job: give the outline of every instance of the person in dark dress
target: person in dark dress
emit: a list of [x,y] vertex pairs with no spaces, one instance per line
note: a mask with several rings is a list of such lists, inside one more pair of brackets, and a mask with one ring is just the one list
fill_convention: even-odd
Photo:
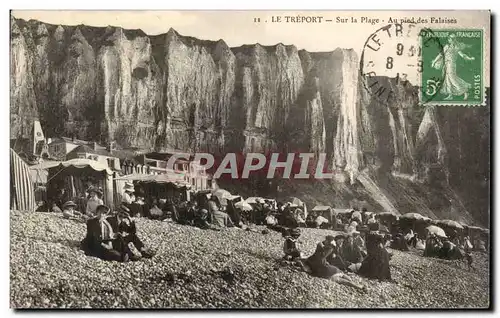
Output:
[[363,259],[363,257],[362,253],[360,249],[357,245],[354,244],[354,239],[352,235],[353,234],[349,235],[348,235],[343,245],[342,250],[342,254],[344,259],[348,264],[348,266],[352,264],[361,263]]
[[312,275],[323,278],[328,278],[334,275],[343,272],[338,268],[331,265],[327,262],[327,258],[334,252],[335,245],[333,236],[327,236],[324,241],[318,243],[315,252],[306,260],[306,264],[310,267]]
[[366,287],[355,283],[349,276],[345,274],[338,268],[328,263],[327,258],[331,256],[331,254],[335,252],[335,244],[333,236],[327,236],[324,241],[317,244],[316,251],[305,262],[303,268],[314,276],[322,278],[333,278],[335,282],[356,288],[361,290],[366,291]]
[[378,231],[378,224],[370,224],[370,232],[368,233],[366,238],[367,254],[366,258],[364,259],[358,272],[359,275],[369,278],[384,280],[391,280],[391,274],[389,264],[390,256],[384,246],[384,235]]
[[345,261],[343,253],[343,247],[345,238],[345,234],[338,234],[335,238],[335,250],[327,259],[328,263],[339,268],[340,270],[344,271],[348,270],[348,266],[349,264]]
[[107,213],[109,212],[109,208],[103,205],[99,205],[96,209],[97,216],[88,220],[87,221],[87,232],[86,236],[81,243],[81,248],[85,251],[86,255],[93,256],[109,261],[126,261],[121,252],[122,247],[119,240],[116,239],[116,235],[111,224],[107,220]]
[[394,236],[392,241],[391,244],[391,248],[394,249],[404,251],[409,251],[408,245],[404,237],[401,233],[399,233]]
[[131,219],[130,214],[129,216],[130,210],[126,206],[122,205],[119,209],[118,213],[113,216],[107,218],[107,220],[111,225],[116,232],[117,233],[117,237],[120,241],[121,253],[128,255],[128,259],[135,261],[140,259],[140,257],[136,256],[129,247],[129,244],[131,244],[140,252],[142,257],[147,258],[151,258],[154,256],[154,252],[147,248],[137,235],[137,230],[135,221]]
[[235,202],[232,200],[228,200],[227,203],[226,212],[229,216],[230,217],[232,222],[237,226],[241,226],[239,225],[242,224],[242,218],[239,209],[235,207]]
[[211,227],[209,221],[208,223],[209,214],[207,210],[203,208],[196,213],[194,221],[194,226],[195,226],[202,229],[210,229]]
[[186,210],[186,224],[191,225],[193,226],[197,211],[197,202],[195,201],[191,201],[187,203]]

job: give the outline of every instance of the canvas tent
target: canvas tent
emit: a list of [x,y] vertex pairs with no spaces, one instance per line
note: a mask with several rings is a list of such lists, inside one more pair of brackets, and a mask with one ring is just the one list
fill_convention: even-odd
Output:
[[35,211],[35,199],[33,185],[29,167],[19,156],[16,152],[10,149],[10,160],[11,168],[10,166],[11,199],[10,208],[16,210],[20,210]]
[[121,200],[123,189],[125,182],[133,182],[137,184],[146,192],[150,195],[161,197],[170,197],[180,190],[180,192],[184,197],[184,199],[189,200],[189,190],[192,185],[184,180],[184,175],[172,172],[164,174],[159,174],[155,175],[147,174],[135,173],[114,178],[117,201]]
[[99,187],[103,189],[103,203],[112,209],[114,205],[113,198],[113,181],[112,176],[113,172],[105,165],[94,160],[77,158],[59,163],[58,165],[50,168],[47,183],[48,191],[63,187],[68,194],[67,199],[75,201],[81,201],[85,199],[83,195],[90,184],[95,187]]

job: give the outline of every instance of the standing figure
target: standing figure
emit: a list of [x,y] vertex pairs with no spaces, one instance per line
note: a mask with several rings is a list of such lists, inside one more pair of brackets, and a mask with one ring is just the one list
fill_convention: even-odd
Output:
[[468,96],[468,92],[472,85],[458,76],[456,66],[458,57],[460,57],[467,61],[471,61],[476,59],[462,52],[462,50],[468,46],[463,43],[458,42],[453,34],[448,37],[448,44],[445,45],[443,50],[432,62],[431,66],[437,69],[442,69],[444,78],[440,93],[448,96],[443,99],[450,100],[455,96],[464,96],[464,100],[467,100]]

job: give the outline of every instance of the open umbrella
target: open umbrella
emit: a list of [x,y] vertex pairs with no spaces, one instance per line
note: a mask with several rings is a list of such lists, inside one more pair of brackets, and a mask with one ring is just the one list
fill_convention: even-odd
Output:
[[362,220],[362,216],[360,212],[358,211],[356,211],[352,213],[351,217],[352,219],[356,218],[360,220]]
[[313,211],[318,211],[318,212],[330,210],[329,209],[332,207],[328,206],[319,205],[315,206],[312,210]]
[[229,191],[222,189],[217,189],[213,191],[212,194],[213,195],[219,198],[220,200],[225,199],[229,199],[233,196],[232,195]]
[[441,228],[437,226],[433,225],[429,225],[431,226],[426,227],[426,229],[430,234],[434,234],[440,237],[445,238],[447,237],[445,231]]
[[254,204],[257,203],[257,200],[263,200],[263,198],[259,197],[250,197],[245,200],[245,201],[250,204]]
[[489,233],[489,229],[484,228],[477,226],[468,226],[468,229],[472,232],[478,232],[487,234]]
[[338,209],[334,208],[333,210],[338,214],[348,214],[352,213],[352,209]]
[[293,204],[299,206],[303,206],[304,204],[301,200],[295,197],[290,197],[288,201]]
[[464,229],[462,225],[459,223],[455,221],[451,220],[440,220],[439,222],[438,220],[438,225],[445,226],[456,229],[461,230],[463,230]]
[[399,217],[396,213],[392,212],[380,212],[382,213],[377,213],[376,212],[375,217],[384,222],[390,222],[395,221],[399,219]]
[[428,218],[427,218],[418,213],[407,213],[401,216],[400,215],[400,219],[417,220],[421,220],[430,219]]
[[252,207],[249,203],[244,200],[235,203],[235,207],[241,209],[243,211],[251,211],[253,209]]

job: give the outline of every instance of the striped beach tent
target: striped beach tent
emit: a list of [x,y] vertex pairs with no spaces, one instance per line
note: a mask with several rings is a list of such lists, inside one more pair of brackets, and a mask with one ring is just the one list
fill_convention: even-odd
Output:
[[20,210],[35,211],[35,197],[33,184],[29,167],[19,156],[13,149],[10,149],[10,163],[11,167],[10,171],[11,187],[11,209],[16,210]]

